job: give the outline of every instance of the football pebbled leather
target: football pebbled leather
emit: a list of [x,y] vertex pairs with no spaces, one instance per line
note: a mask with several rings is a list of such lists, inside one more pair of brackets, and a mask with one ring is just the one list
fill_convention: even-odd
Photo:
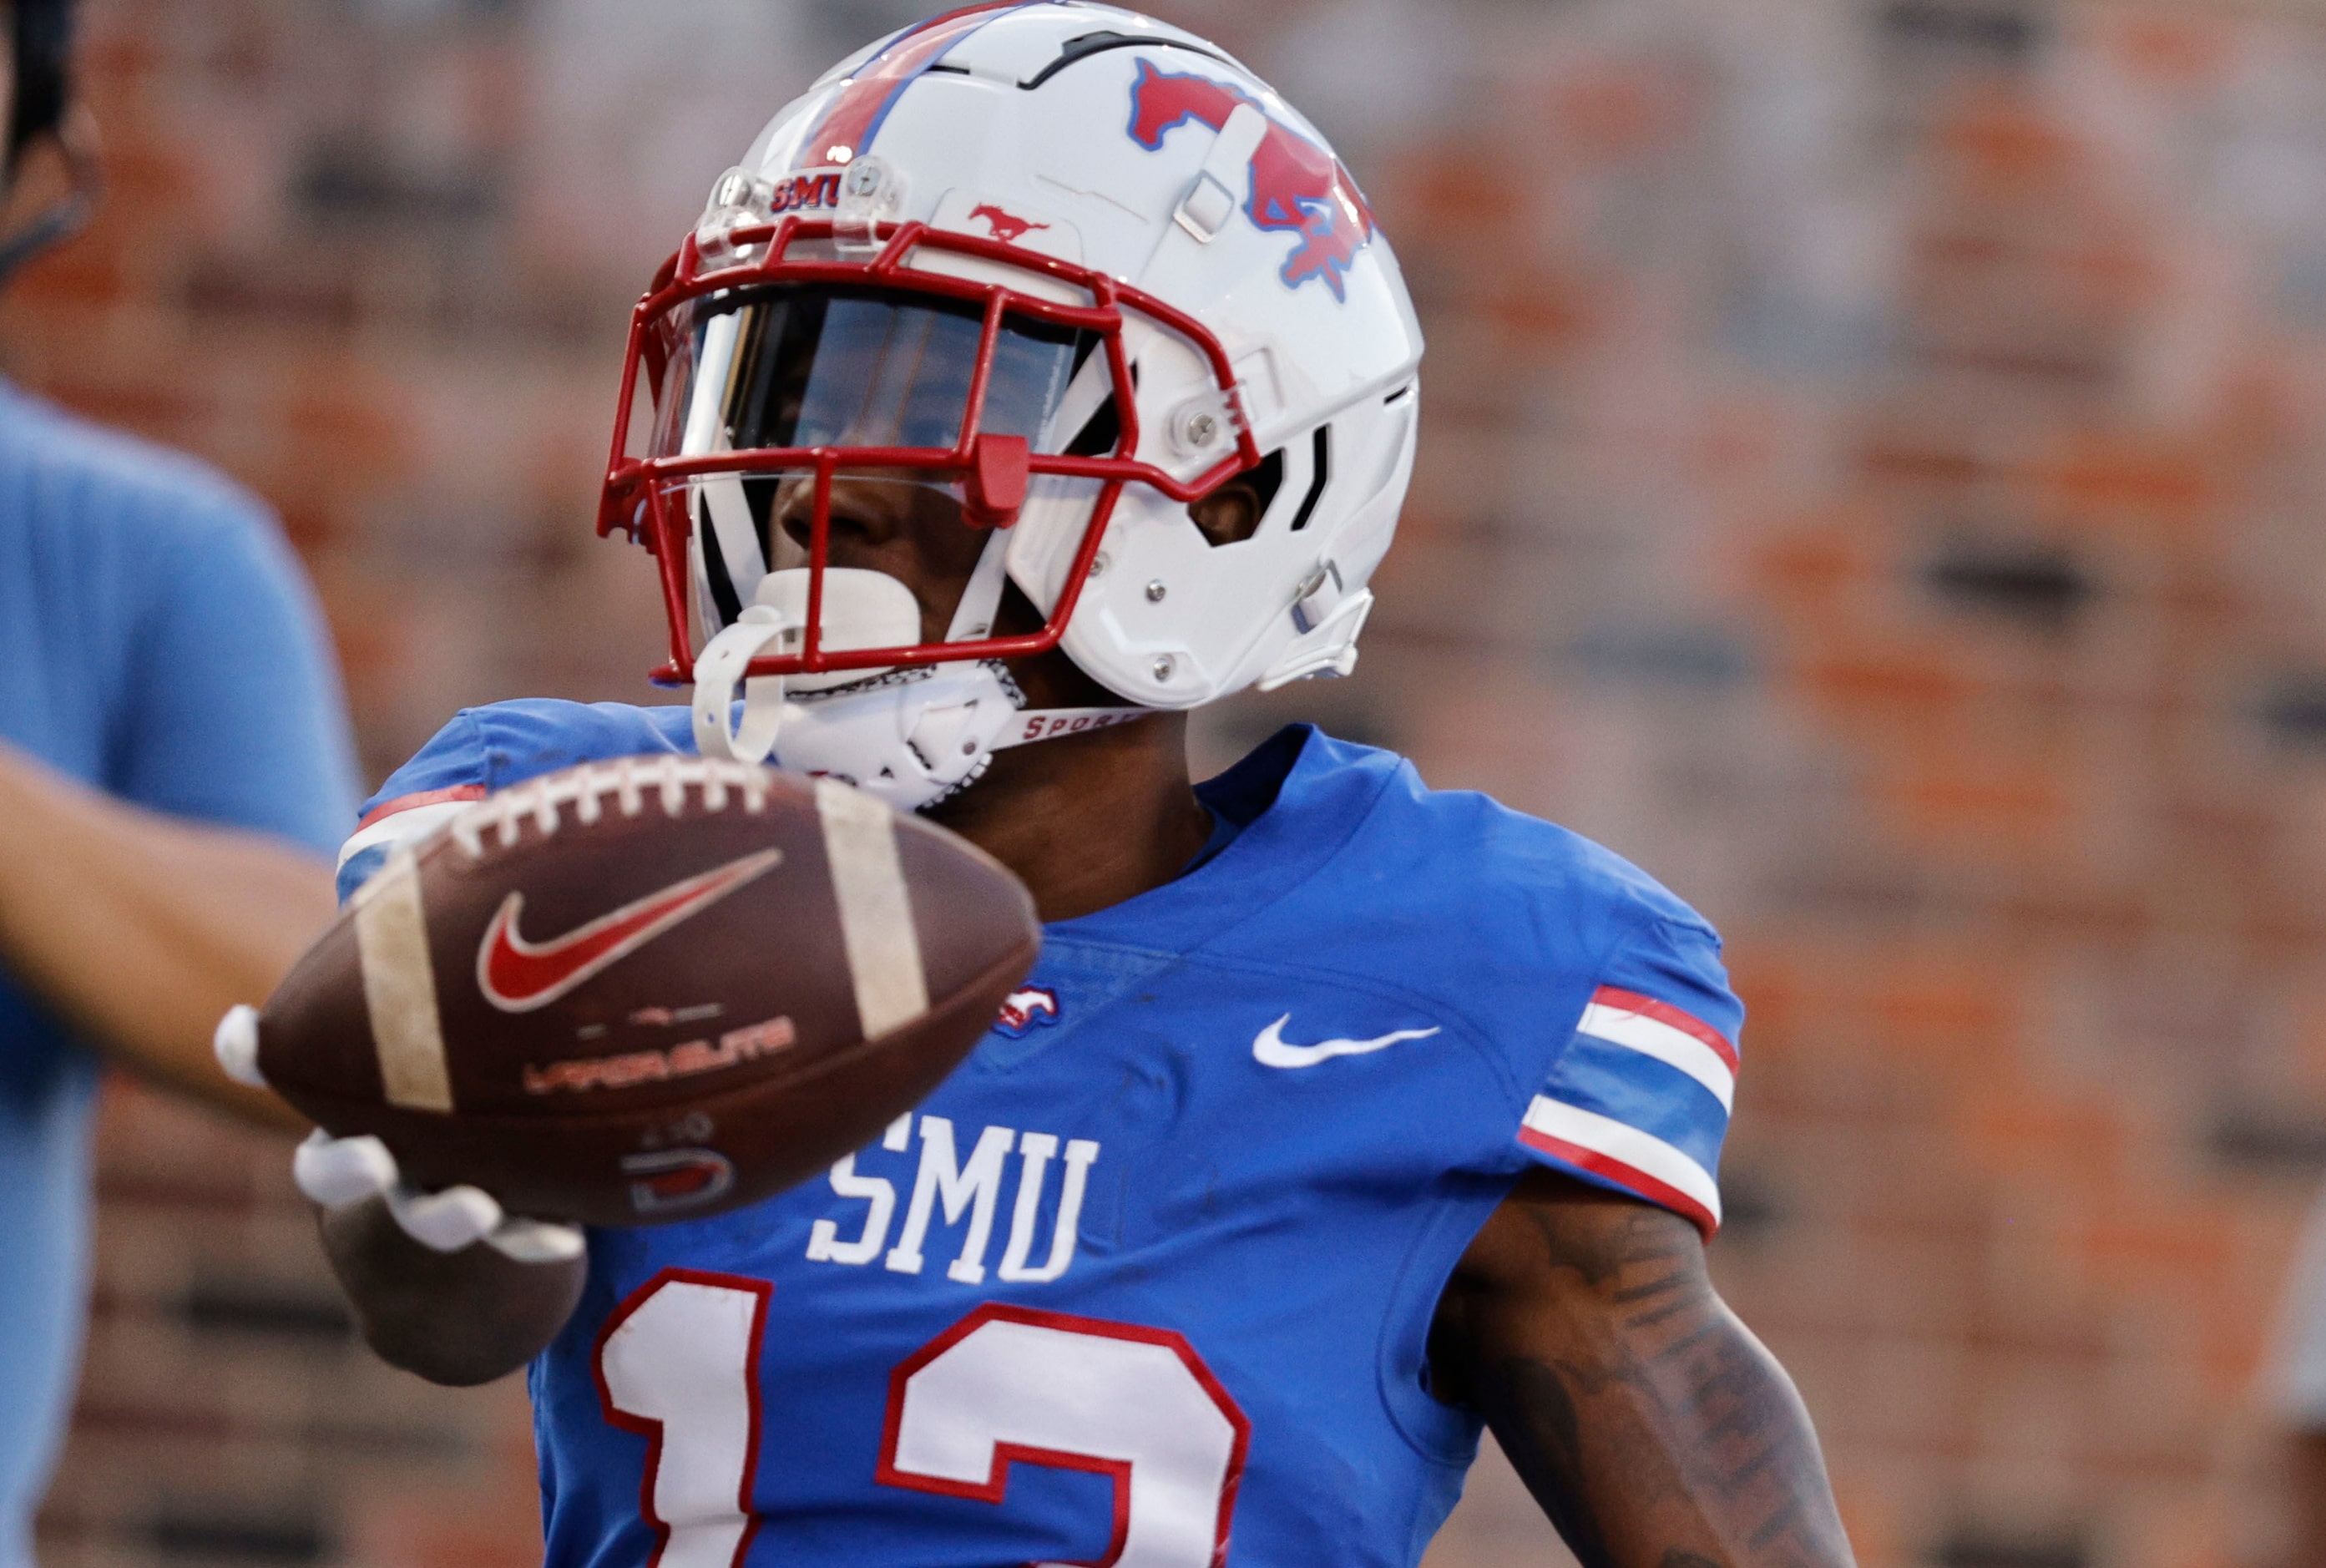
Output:
[[702,1217],[756,1200],[809,1177],[868,1143],[934,1089],[974,1047],[1039,951],[1032,900],[1007,869],[957,836],[847,787],[738,763],[674,756],[615,760],[551,774],[478,802],[415,846],[396,850],[292,970],[261,1012],[256,1065],[270,1087],[334,1135],[378,1135],[415,1187],[476,1184],[516,1215],[600,1225],[633,1225]]

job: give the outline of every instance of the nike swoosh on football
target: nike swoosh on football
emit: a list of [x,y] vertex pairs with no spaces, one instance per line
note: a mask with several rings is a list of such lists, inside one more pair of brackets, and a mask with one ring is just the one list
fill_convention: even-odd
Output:
[[1288,1013],[1267,1027],[1254,1041],[1252,1050],[1254,1060],[1266,1067],[1289,1069],[1311,1067],[1335,1057],[1369,1054],[1402,1041],[1430,1038],[1441,1032],[1440,1028],[1397,1031],[1372,1040],[1333,1039],[1308,1046],[1287,1044],[1280,1032],[1291,1015]]
[[773,868],[783,859],[781,851],[768,848],[647,895],[554,939],[538,944],[528,941],[516,929],[526,898],[521,891],[510,891],[490,922],[478,954],[477,973],[480,991],[495,1007],[508,1013],[527,1013],[556,1001],[628,954]]

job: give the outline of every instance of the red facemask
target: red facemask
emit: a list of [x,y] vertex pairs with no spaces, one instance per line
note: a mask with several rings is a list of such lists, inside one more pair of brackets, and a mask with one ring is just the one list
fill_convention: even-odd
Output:
[[[732,621],[782,544],[772,514],[804,515],[808,588],[804,640],[798,650],[753,659],[749,677],[793,676],[1033,656],[1056,648],[1071,619],[1124,485],[1144,483],[1177,502],[1192,502],[1261,462],[1225,350],[1196,319],[1110,276],[1000,241],[911,224],[846,234],[834,222],[787,219],[743,225],[682,246],[634,313],[598,532],[624,531],[656,555],[671,632],[670,660],[653,675],[663,685],[691,681],[698,638]],[[830,650],[821,644],[835,478],[858,475],[944,488],[972,528],[1009,528],[1045,475],[1084,482],[1095,496],[1070,569],[1041,629],[1027,635]],[[1235,449],[1210,470],[1186,481],[1136,456],[1141,434],[1125,323],[1133,316],[1183,340],[1209,365]],[[916,266],[918,258],[1001,264],[1018,282],[981,281]],[[636,441],[634,411],[651,410],[651,433]],[[1097,412],[1068,432],[1077,404],[1096,401]],[[1070,291],[1086,303],[1043,296]]]

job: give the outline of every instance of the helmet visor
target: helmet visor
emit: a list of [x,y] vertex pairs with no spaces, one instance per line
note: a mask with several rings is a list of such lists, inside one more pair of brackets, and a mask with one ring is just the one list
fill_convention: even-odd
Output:
[[[988,332],[982,306],[922,292],[870,285],[769,285],[731,290],[683,303],[661,318],[662,372],[649,456],[695,460],[672,496],[692,520],[695,641],[699,644],[737,619],[768,571],[806,563],[799,545],[816,485],[809,453],[830,451],[859,502],[874,494],[902,515],[944,518],[961,528],[963,495],[956,455],[973,434],[1023,437],[1033,453],[1054,453],[1069,444],[1056,427],[1071,421],[1067,390],[1080,372],[1103,382],[1107,368],[1099,333],[1006,314],[994,335],[979,407],[971,407]],[[1107,428],[1069,433],[1080,446],[1112,439]],[[1093,387],[1073,400],[1086,426]],[[701,462],[734,453],[735,467],[721,471]]]
[[[727,292],[687,302],[662,318],[663,378],[650,457],[698,457],[730,452],[837,448],[866,453],[952,453],[972,433],[970,404],[985,334],[982,311],[977,305],[911,291],[872,287],[771,286]],[[1098,344],[1097,333],[1006,316],[997,338],[974,433],[1024,437],[1036,453],[1061,452],[1073,433],[1052,430],[1074,374]]]
[[[785,221],[750,242],[768,246],[764,258],[712,266],[690,245],[670,258],[634,321],[598,528],[643,540],[657,557],[673,656],[657,679],[691,679],[695,644],[749,612],[769,573],[808,566],[813,601],[834,565],[834,507],[908,514],[916,548],[944,567],[919,582],[925,638],[912,647],[842,649],[811,627],[800,655],[755,657],[754,677],[1041,655],[1059,646],[1102,560],[1099,547],[1127,485],[1189,504],[1261,462],[1226,350],[1200,319],[1114,276],[944,229],[890,225],[878,259],[851,259],[832,223]],[[973,565],[949,616],[933,588],[962,578],[961,553],[921,548],[955,526],[974,538]],[[1142,397],[1174,404],[1169,443],[1144,437]],[[844,556],[873,541],[879,518],[853,516]]]

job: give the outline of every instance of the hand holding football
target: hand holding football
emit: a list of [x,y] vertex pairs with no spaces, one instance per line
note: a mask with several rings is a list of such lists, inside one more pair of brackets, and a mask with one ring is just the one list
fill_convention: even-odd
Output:
[[699,1217],[766,1198],[862,1145],[934,1088],[972,1048],[1033,960],[1040,939],[1029,897],[1006,870],[959,838],[847,787],[729,762],[665,757],[625,759],[550,775],[482,800],[415,848],[397,850],[282,983],[258,1021],[256,1066],[267,1085],[334,1135],[380,1137],[414,1186],[476,1185],[515,1214],[609,1226]]

